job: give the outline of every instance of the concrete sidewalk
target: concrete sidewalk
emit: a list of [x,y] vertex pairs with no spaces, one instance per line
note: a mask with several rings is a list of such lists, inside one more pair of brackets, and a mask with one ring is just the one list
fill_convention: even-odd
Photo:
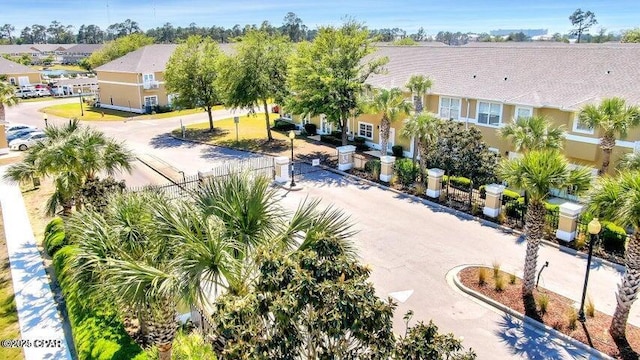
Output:
[[[17,184],[0,180],[0,202],[2,209],[6,240],[10,264],[21,335],[21,339],[27,342],[24,347],[25,360],[57,359],[72,359],[64,332],[61,318],[57,310],[56,304],[43,263],[43,260],[38,250],[21,192]],[[6,167],[2,166],[0,170],[0,179],[4,176]]]

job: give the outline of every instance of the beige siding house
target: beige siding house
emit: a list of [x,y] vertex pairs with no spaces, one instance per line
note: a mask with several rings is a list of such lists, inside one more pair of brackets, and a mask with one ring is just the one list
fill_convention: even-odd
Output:
[[17,86],[28,86],[32,84],[38,84],[42,82],[40,72],[34,70],[27,66],[0,57],[0,76],[4,77],[8,83]]
[[[640,44],[602,44],[474,43],[459,47],[379,46],[376,56],[388,56],[387,73],[372,76],[368,81],[372,86],[382,88],[404,87],[410,76],[420,74],[430,77],[434,83],[424,100],[425,110],[438,114],[441,118],[460,122],[479,128],[490,148],[505,157],[517,156],[508,142],[497,136],[497,130],[519,116],[546,115],[555,125],[564,127],[567,132],[564,150],[573,163],[600,167],[599,132],[584,126],[577,121],[577,113],[585,104],[598,104],[602,99],[615,96],[624,98],[628,104],[640,105],[640,72],[637,67],[640,56]],[[379,132],[380,116],[365,115],[350,120],[349,129],[351,135],[365,137],[370,147],[379,148]],[[612,158],[614,165],[623,153],[640,150],[640,128],[631,130],[626,139],[617,142]],[[413,150],[410,139],[404,139],[399,136],[402,125],[401,121],[392,124],[390,144],[402,145],[406,156],[410,156]],[[306,120],[317,124],[319,130],[327,129],[320,118]],[[406,93],[409,102],[412,94]]]
[[101,66],[95,69],[98,80],[98,98],[101,107],[138,113],[144,113],[152,110],[156,106],[166,106],[171,104],[171,97],[166,93],[163,73],[169,59],[177,45],[158,44],[146,46]]

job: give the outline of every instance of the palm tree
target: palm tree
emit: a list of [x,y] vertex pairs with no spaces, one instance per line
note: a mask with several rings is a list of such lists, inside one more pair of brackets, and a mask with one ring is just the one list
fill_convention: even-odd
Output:
[[525,220],[525,234],[527,245],[523,281],[523,299],[531,298],[534,288],[539,244],[543,236],[546,214],[545,200],[549,197],[551,188],[565,188],[572,186],[579,192],[585,190],[590,183],[591,175],[587,168],[570,169],[568,160],[556,150],[532,150],[520,158],[505,160],[498,166],[498,175],[512,187],[524,190],[528,200],[527,210]]
[[600,175],[606,174],[609,166],[611,154],[617,138],[624,139],[630,128],[640,125],[640,108],[636,106],[627,106],[624,99],[614,97],[605,99],[598,105],[588,104],[579,112],[579,119],[581,123],[593,128],[599,128],[602,134],[600,141],[600,146],[603,152],[603,159],[602,165],[599,171]]
[[626,326],[631,306],[635,300],[640,289],[640,171],[624,171],[615,177],[602,177],[589,193],[589,208],[595,214],[607,220],[614,221],[619,225],[632,227],[634,231],[628,242],[625,259],[626,269],[618,288],[617,297],[617,305],[610,328],[610,333],[614,339],[625,339]]
[[75,213],[68,223],[68,233],[77,249],[67,269],[67,281],[76,283],[81,296],[99,303],[112,302],[123,318],[133,317],[138,320],[143,345],[151,343],[158,347],[161,359],[170,359],[172,344],[178,327],[176,320],[177,304],[183,302],[201,305],[207,301],[212,284],[225,286],[224,277],[232,277],[235,261],[232,256],[233,243],[221,235],[221,221],[212,221],[203,216],[194,206],[187,202],[173,202],[158,193],[144,192],[118,194],[111,198],[103,214],[88,210]]
[[397,120],[401,117],[409,114],[412,108],[411,104],[405,101],[402,91],[398,88],[394,88],[390,90],[382,89],[374,89],[372,98],[364,104],[368,113],[375,114],[382,114],[380,129],[380,136],[381,156],[385,156],[387,153],[387,146],[391,123]]
[[15,88],[7,82],[0,81],[0,122],[6,121],[5,106],[12,106],[18,103],[18,98],[14,95]]
[[[423,110],[423,98],[427,91],[432,87],[433,83],[431,79],[422,75],[412,75],[409,80],[405,86],[413,95],[413,104],[416,115],[421,113]],[[414,137],[413,142],[413,147],[414,149],[412,157],[412,161],[415,167],[416,160],[416,156],[418,151],[418,139]]]
[[561,128],[553,127],[551,122],[545,116],[534,116],[532,117],[520,117],[513,122],[508,124],[499,130],[499,135],[504,138],[511,140],[517,152],[521,151],[526,152],[532,150],[555,149],[561,149],[563,144],[564,136],[564,132]]
[[425,167],[426,159],[430,146],[436,142],[438,138],[439,125],[441,121],[437,115],[433,113],[428,112],[414,115],[404,121],[404,125],[401,131],[401,136],[408,138],[414,138],[417,143],[416,149],[420,154],[420,159],[419,164],[422,180],[426,185],[426,178],[424,175],[426,171]]
[[130,172],[131,168],[130,162],[133,157],[130,151],[112,139],[107,138],[100,132],[81,126],[75,118],[64,126],[49,126],[44,130],[48,137],[44,141],[37,143],[30,149],[21,163],[10,166],[5,177],[15,181],[27,181],[37,177],[51,177],[56,187],[55,192],[48,202],[47,210],[49,214],[54,215],[59,205],[63,208],[63,213],[66,217],[71,211],[71,206],[74,202],[79,210],[82,205],[82,199],[80,195],[80,190],[87,180],[93,180],[98,173],[103,171],[110,175],[120,171]]

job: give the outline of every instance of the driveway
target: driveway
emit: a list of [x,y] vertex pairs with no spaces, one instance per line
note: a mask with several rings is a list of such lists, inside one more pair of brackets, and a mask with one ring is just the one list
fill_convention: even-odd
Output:
[[[539,334],[514,319],[472,300],[451,287],[446,280],[447,273],[456,266],[464,264],[491,264],[497,260],[505,271],[514,271],[521,274],[526,245],[521,238],[418,202],[390,191],[361,184],[326,171],[305,175],[302,192],[282,192],[282,203],[293,211],[306,196],[321,198],[326,206],[331,204],[351,215],[359,234],[355,238],[363,262],[373,265],[372,279],[380,296],[385,297],[392,293],[401,301],[395,314],[396,332],[404,333],[402,315],[411,308],[415,313],[412,323],[433,319],[443,332],[451,332],[464,338],[464,344],[473,348],[478,354],[478,359],[507,359],[511,358],[552,359],[582,358],[571,346],[555,343],[545,334]],[[189,174],[208,169],[218,162],[253,155],[238,151],[182,142],[162,134],[179,126],[179,121],[172,119],[162,120],[90,123],[108,134],[126,142],[134,151],[151,153]],[[550,262],[541,277],[540,285],[573,299],[580,299],[586,260],[549,246],[541,246],[538,263]],[[615,269],[601,264],[596,261],[591,272],[589,291],[598,310],[612,315],[616,303],[615,293],[620,273]],[[42,120],[35,111],[44,103],[31,103],[9,108],[7,117],[10,121],[31,123]],[[185,124],[206,121],[206,114],[197,114],[182,118]],[[630,322],[640,326],[640,316],[637,306],[632,309]],[[230,116],[230,112],[222,110],[214,112],[216,120]]]

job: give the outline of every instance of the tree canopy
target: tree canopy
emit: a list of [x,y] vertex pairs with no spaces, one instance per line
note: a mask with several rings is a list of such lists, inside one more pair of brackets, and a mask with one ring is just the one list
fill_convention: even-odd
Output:
[[431,147],[427,159],[429,167],[436,167],[445,170],[448,175],[463,176],[469,178],[477,184],[486,184],[496,182],[495,171],[497,164],[498,155],[490,151],[485,143],[482,139],[482,133],[477,128],[473,127],[465,128],[465,124],[459,122],[447,121],[442,121],[439,126],[439,132],[437,140]]
[[222,58],[221,74],[218,78],[225,105],[231,108],[248,108],[253,111],[254,107],[259,106],[263,107],[266,124],[267,139],[272,141],[269,119],[268,101],[272,99],[279,103],[284,99],[286,91],[287,61],[291,51],[290,43],[284,36],[270,35],[264,31],[251,30],[241,38],[237,46],[235,55]]
[[636,28],[629,30],[625,31],[621,39],[621,42],[628,43],[640,43],[640,28]]
[[575,27],[568,33],[571,35],[577,36],[577,43],[580,43],[581,38],[583,33],[587,33],[592,26],[598,23],[593,12],[589,11],[584,12],[579,8],[574,11],[574,12],[569,18],[573,27]]
[[219,104],[221,100],[217,82],[221,53],[216,43],[211,39],[198,36],[190,36],[186,42],[178,46],[170,58],[166,66],[165,77],[167,92],[175,94],[174,104],[182,107],[191,108],[201,107],[208,113],[210,132],[214,130],[212,114],[213,106]]
[[342,130],[342,143],[347,145],[347,123],[349,115],[358,107],[357,99],[365,87],[365,83],[371,74],[381,73],[388,58],[378,58],[364,61],[365,57],[373,53],[374,49],[369,33],[363,25],[354,21],[347,21],[339,28],[331,26],[320,27],[318,34],[313,43],[301,43],[298,47],[296,55],[292,57],[290,65],[290,74],[287,84],[292,94],[286,104],[287,108],[298,114],[314,116],[324,114],[330,122],[337,124]]
[[86,65],[91,68],[95,68],[122,56],[141,47],[152,44],[153,43],[153,39],[142,34],[134,33],[135,34],[128,35],[106,43],[103,47],[92,54],[87,58]]

